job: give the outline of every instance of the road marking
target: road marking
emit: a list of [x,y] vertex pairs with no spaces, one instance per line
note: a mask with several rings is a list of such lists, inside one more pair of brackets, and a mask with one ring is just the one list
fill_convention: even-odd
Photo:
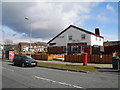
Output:
[[77,88],[84,88],[76,85],[74,85],[62,82],[56,81],[49,79],[36,76],[32,76],[32,77],[43,80],[48,81],[55,83],[57,83],[63,85],[69,86]]
[[14,72],[14,70],[3,67],[1,68]]

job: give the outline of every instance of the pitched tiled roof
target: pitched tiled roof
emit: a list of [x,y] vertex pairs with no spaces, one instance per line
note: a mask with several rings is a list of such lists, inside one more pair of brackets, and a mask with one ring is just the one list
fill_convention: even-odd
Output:
[[75,26],[74,25],[70,25],[69,27],[64,30],[52,39],[46,44],[48,44],[56,38],[66,31],[70,28],[72,27],[77,29],[78,30],[85,32],[89,34],[91,34],[98,37],[103,38],[105,38],[101,36],[96,34],[83,29]]
[[[31,43],[31,45],[36,46],[45,46],[45,43]],[[20,42],[19,45],[30,45],[30,43],[24,42]]]
[[30,45],[30,43],[24,42],[20,42],[19,45]]

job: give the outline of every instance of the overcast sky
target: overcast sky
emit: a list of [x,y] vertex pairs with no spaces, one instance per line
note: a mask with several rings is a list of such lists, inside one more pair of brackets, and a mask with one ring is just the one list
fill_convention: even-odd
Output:
[[[9,39],[13,40],[14,43],[17,43],[23,41],[29,42],[29,36],[31,28],[32,30],[32,42],[41,41],[48,41],[66,28],[71,24],[87,30],[91,32],[94,32],[94,29],[99,26],[101,35],[106,39],[104,40],[118,40],[118,3],[116,2],[60,2],[62,3],[58,2],[2,2],[2,26],[0,25],[4,31],[5,33],[5,39]],[[30,20],[26,20],[25,17],[28,17],[29,19]]]

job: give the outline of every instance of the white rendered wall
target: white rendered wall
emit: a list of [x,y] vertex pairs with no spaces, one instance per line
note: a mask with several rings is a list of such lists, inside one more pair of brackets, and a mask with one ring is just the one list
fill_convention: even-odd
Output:
[[[91,35],[91,46],[96,45],[103,46],[103,43],[104,39],[93,35]],[[96,38],[97,38],[97,39],[96,40]]]
[[[88,46],[89,45],[91,44],[90,40],[91,42],[91,35],[87,33],[76,29],[72,27],[70,28],[66,31],[63,33],[58,37],[49,43],[55,43],[57,44],[53,46],[66,46],[66,43],[79,43],[86,42]],[[86,38],[85,39],[81,39],[81,35],[84,34],[85,34]],[[70,40],[68,40],[68,36],[71,35],[72,35],[72,41]]]

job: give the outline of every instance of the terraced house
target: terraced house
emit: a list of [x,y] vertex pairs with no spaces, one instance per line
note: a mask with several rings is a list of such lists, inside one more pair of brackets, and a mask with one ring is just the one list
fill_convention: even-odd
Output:
[[[47,46],[43,45],[45,44],[37,43],[31,43],[31,47],[30,48],[30,43],[25,42],[21,42],[19,43],[20,49],[20,51],[23,52],[30,52],[28,51],[37,52],[47,52]],[[31,49],[31,50],[30,51],[30,49]]]

